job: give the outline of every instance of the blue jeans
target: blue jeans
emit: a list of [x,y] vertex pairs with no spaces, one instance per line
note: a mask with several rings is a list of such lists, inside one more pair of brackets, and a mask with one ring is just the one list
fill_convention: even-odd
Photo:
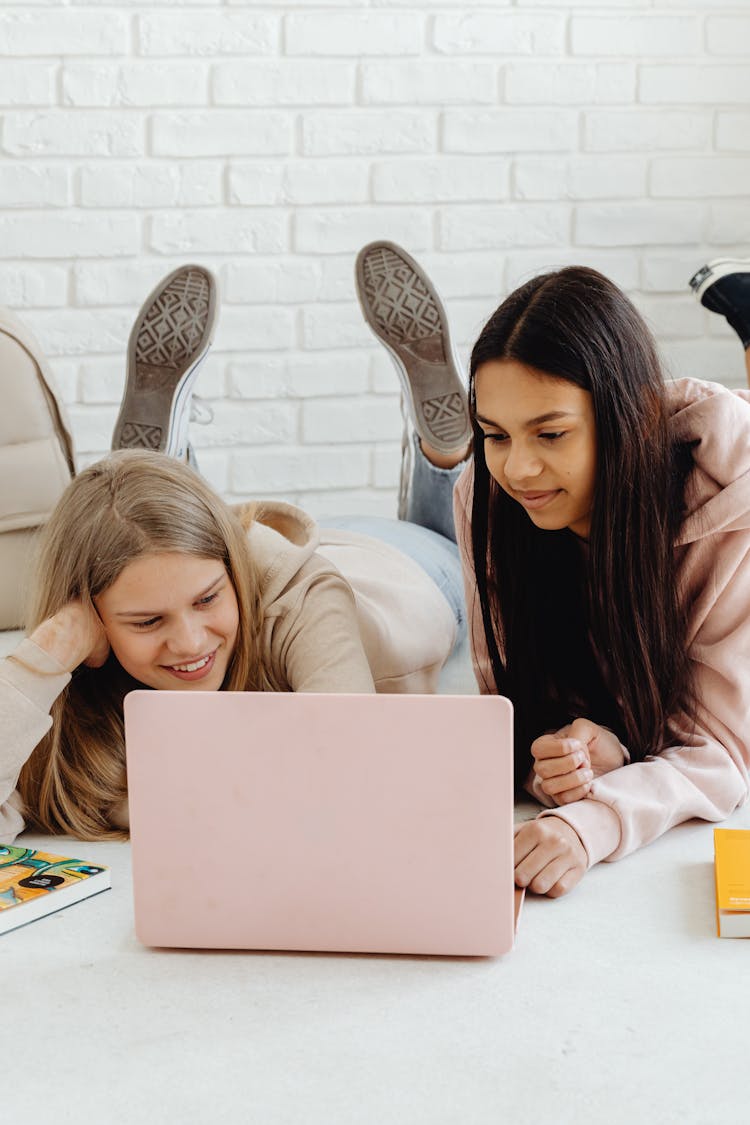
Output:
[[449,469],[441,469],[431,464],[422,453],[417,438],[413,436],[414,448],[406,504],[406,518],[401,520],[372,516],[325,517],[319,521],[321,527],[344,529],[371,536],[395,547],[417,562],[438,587],[453,611],[458,626],[457,645],[466,632],[466,615],[462,575],[453,517],[452,498],[454,486],[466,462]]

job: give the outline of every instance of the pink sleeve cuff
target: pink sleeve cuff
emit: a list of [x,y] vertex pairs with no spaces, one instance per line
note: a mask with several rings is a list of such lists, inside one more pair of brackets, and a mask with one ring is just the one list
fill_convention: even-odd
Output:
[[556,816],[565,821],[577,832],[587,853],[589,867],[610,857],[620,844],[621,834],[620,820],[615,811],[608,805],[590,798],[586,798],[566,806],[562,806],[542,812],[540,816]]

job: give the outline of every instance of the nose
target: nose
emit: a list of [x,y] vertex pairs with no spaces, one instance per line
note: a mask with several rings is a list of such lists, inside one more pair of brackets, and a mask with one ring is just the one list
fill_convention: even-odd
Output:
[[189,611],[175,619],[166,641],[167,649],[176,656],[185,659],[203,655],[206,647],[207,633],[203,622],[198,614]]
[[538,455],[522,441],[515,441],[507,452],[504,468],[506,479],[512,487],[519,488],[528,482],[539,476],[543,468],[542,462]]

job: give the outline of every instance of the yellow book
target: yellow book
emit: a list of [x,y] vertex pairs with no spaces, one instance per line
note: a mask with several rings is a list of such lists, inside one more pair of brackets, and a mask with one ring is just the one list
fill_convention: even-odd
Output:
[[719,937],[750,937],[750,830],[734,829],[714,829],[714,836],[717,925],[717,932]]

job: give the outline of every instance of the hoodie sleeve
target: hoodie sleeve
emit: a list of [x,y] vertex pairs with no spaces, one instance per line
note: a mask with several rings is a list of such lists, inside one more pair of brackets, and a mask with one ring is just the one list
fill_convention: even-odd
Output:
[[750,531],[718,536],[714,563],[693,608],[701,619],[690,646],[698,704],[697,719],[693,725],[683,718],[672,723],[677,742],[654,757],[628,765],[596,779],[587,799],[540,814],[558,816],[573,826],[588,852],[589,866],[599,861],[619,859],[655,839],[674,826],[691,818],[722,821],[747,800],[750,781]]
[[70,681],[70,675],[54,659],[30,640],[24,639],[13,654],[0,660],[0,729],[3,738],[0,747],[0,843],[9,844],[24,827],[20,799],[15,788],[20,770],[51,725],[50,709],[53,702]]

